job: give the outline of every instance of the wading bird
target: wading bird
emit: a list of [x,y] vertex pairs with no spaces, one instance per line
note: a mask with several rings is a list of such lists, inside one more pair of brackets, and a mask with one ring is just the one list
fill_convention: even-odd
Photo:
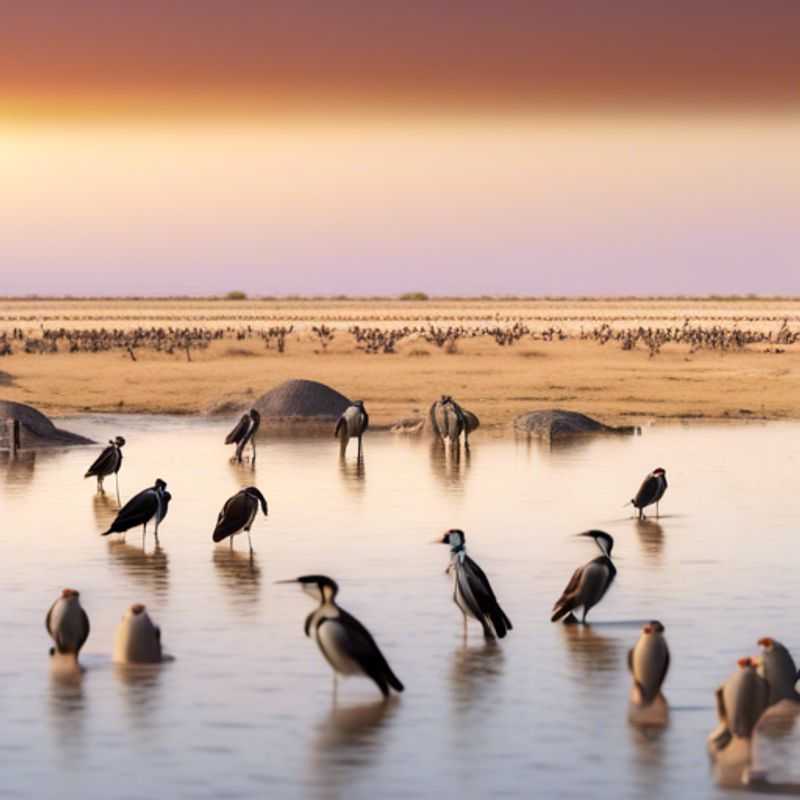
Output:
[[116,631],[114,648],[113,661],[120,664],[133,663],[157,663],[162,661],[162,648],[160,628],[154,624],[148,614],[144,605],[136,604],[130,607],[123,617]]
[[666,640],[663,635],[664,627],[659,621],[652,621],[643,627],[640,637],[635,646],[628,652],[628,666],[634,681],[635,693],[634,701],[638,705],[642,706],[651,704],[660,696],[663,683],[670,665],[670,655]]
[[46,615],[45,626],[56,646],[50,649],[50,656],[56,653],[74,655],[76,659],[90,632],[89,618],[80,603],[78,590],[64,589],[61,595],[53,604]]
[[655,504],[656,506],[656,517],[659,517],[659,501],[663,496],[667,488],[666,471],[662,468],[657,468],[647,475],[634,498],[628,502],[638,510],[639,519],[644,519],[644,509],[649,506]]
[[345,454],[350,438],[357,437],[358,441],[358,458],[362,458],[362,437],[369,424],[369,419],[363,401],[358,400],[348,407],[338,419],[335,430],[335,437],[339,438],[341,454]]
[[766,679],[769,685],[769,704],[773,705],[783,700],[789,700],[795,702],[800,702],[800,694],[796,691],[795,686],[800,676],[794,660],[786,647],[770,637],[765,637],[758,640],[758,645],[762,647],[761,655],[757,660],[759,674]]
[[133,527],[143,526],[143,542],[146,535],[146,527],[149,521],[155,519],[155,537],[158,542],[158,528],[161,521],[166,517],[171,495],[166,489],[167,483],[161,479],[157,479],[154,485],[142,491],[129,500],[118,513],[111,526],[100,535],[104,536],[114,533],[124,533]]
[[464,531],[452,529],[445,533],[442,539],[435,542],[450,545],[451,561],[446,573],[453,572],[453,600],[463,614],[465,638],[467,633],[467,621],[469,616],[481,623],[485,639],[503,638],[513,626],[498,602],[487,577],[480,567],[466,554]]
[[118,436],[113,440],[109,440],[109,446],[105,448],[89,468],[85,474],[84,479],[95,475],[97,479],[97,489],[99,493],[104,493],[103,481],[105,477],[114,474],[116,487],[117,502],[120,502],[118,479],[118,473],[122,464],[123,456],[121,448],[125,445],[125,438]]
[[468,425],[466,417],[462,408],[450,395],[442,395],[440,399],[434,402],[430,408],[429,415],[432,431],[443,440],[447,439],[453,447],[458,445],[460,436],[463,432],[465,448],[469,446],[468,439]]
[[236,444],[236,449],[234,457],[237,462],[241,463],[244,450],[249,441],[252,452],[252,462],[254,465],[256,458],[256,453],[255,436],[259,428],[261,419],[259,412],[255,409],[250,409],[250,411],[244,414],[236,425],[227,436],[225,440],[225,445]]
[[217,522],[212,536],[213,542],[219,542],[230,536],[231,549],[233,546],[233,537],[243,531],[247,533],[251,554],[253,550],[250,535],[250,530],[260,505],[264,515],[267,516],[268,510],[267,501],[261,492],[254,485],[241,490],[226,501],[218,516]]
[[402,693],[404,686],[395,675],[368,630],[355,618],[336,604],[338,585],[329,577],[322,575],[308,575],[277,583],[298,583],[305,592],[320,604],[307,618],[304,627],[306,635],[314,639],[323,655],[334,671],[334,692],[338,675],[363,675],[373,680],[385,698],[389,696],[390,688]]
[[616,575],[617,571],[610,557],[613,547],[613,538],[607,533],[597,530],[591,530],[577,535],[592,538],[602,554],[575,571],[566,588],[554,606],[551,621],[555,622],[568,615],[564,622],[575,622],[576,620],[572,612],[579,608],[583,608],[581,623],[586,623],[586,617],[591,608],[600,602],[610,587]]

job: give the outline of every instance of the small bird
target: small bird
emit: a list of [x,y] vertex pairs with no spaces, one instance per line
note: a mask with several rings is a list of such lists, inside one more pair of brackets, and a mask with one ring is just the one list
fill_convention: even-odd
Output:
[[244,530],[247,534],[251,554],[253,550],[250,535],[250,530],[260,505],[265,517],[268,513],[267,500],[255,485],[241,490],[227,500],[219,514],[212,538],[214,542],[219,542],[229,537],[233,548],[233,537]]
[[105,536],[111,533],[124,533],[133,527],[143,526],[143,542],[146,535],[146,527],[149,521],[155,518],[155,537],[158,542],[158,528],[161,521],[166,517],[171,495],[166,489],[167,483],[161,479],[157,479],[154,485],[142,491],[129,500],[118,513],[109,529],[100,534]]
[[160,628],[154,624],[148,614],[144,605],[140,604],[133,604],[128,610],[123,617],[116,631],[113,658],[114,663],[157,663],[163,660]]
[[668,484],[667,485],[666,473],[663,468],[656,468],[646,476],[635,497],[629,501],[638,511],[639,519],[645,519],[644,510],[648,506],[656,504],[656,516],[658,519],[659,513],[659,502],[666,491]]
[[734,739],[751,740],[756,725],[769,704],[769,684],[757,671],[753,658],[745,657],[737,661],[739,669],[716,691],[717,711],[720,725],[710,734],[708,742],[710,751],[713,756],[728,747]]
[[76,659],[90,632],[89,618],[79,602],[79,591],[67,588],[62,591],[61,595],[53,604],[47,613],[45,624],[48,632],[55,643],[55,647],[50,649],[51,656],[56,653],[74,655]]
[[466,554],[464,531],[457,529],[451,529],[445,533],[442,539],[435,542],[450,545],[451,561],[446,572],[453,572],[454,586],[453,600],[464,616],[464,634],[466,637],[468,616],[475,619],[482,624],[485,639],[503,638],[513,627],[511,622],[500,606],[487,577],[480,567]]
[[369,418],[363,402],[359,400],[354,402],[342,413],[337,422],[334,436],[340,439],[340,449],[343,455],[351,437],[358,437],[358,458],[362,458],[362,437],[369,424]]
[[650,705],[661,693],[661,687],[665,679],[670,663],[670,655],[666,640],[663,636],[664,626],[658,621],[652,621],[643,627],[641,635],[635,646],[628,652],[628,667],[633,677],[636,696],[634,700],[638,706]]
[[762,652],[758,660],[758,672],[769,683],[769,704],[772,705],[784,700],[800,702],[800,694],[795,690],[795,686],[800,676],[796,665],[787,648],[779,642],[769,637],[765,637],[758,640],[758,645],[762,647]]
[[252,462],[254,465],[256,458],[256,453],[255,436],[259,428],[261,419],[259,412],[255,409],[250,409],[250,411],[244,414],[236,425],[227,436],[225,440],[225,445],[236,444],[236,449],[234,459],[241,464],[244,450],[249,441],[252,452]]
[[118,436],[114,439],[109,440],[109,444],[101,453],[85,473],[84,477],[97,476],[97,489],[99,493],[104,494],[103,481],[105,477],[114,474],[116,485],[117,502],[120,502],[118,479],[118,473],[121,467],[123,459],[122,448],[126,443],[124,437]]
[[334,671],[334,688],[338,675],[363,675],[373,680],[386,699],[390,693],[390,688],[402,693],[404,686],[395,675],[368,630],[354,617],[336,604],[338,586],[335,581],[325,575],[307,575],[277,583],[299,583],[304,592],[320,603],[318,607],[307,617],[304,628],[306,635],[314,639],[323,655]]
[[617,572],[611,558],[614,541],[610,534],[597,530],[590,530],[577,535],[594,539],[602,554],[576,570],[562,594],[553,607],[552,623],[557,621],[569,614],[564,622],[576,622],[572,612],[578,608],[583,607],[582,621],[585,625],[587,613],[601,601],[612,584]]

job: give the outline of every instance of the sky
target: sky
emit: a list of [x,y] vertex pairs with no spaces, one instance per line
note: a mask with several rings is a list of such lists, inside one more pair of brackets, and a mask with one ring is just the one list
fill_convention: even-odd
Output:
[[341,2],[221,0],[57,3],[42,0],[5,9],[0,41],[0,264],[4,294],[203,295],[238,289],[254,294],[389,294],[417,290],[437,294],[800,294],[800,5],[797,0],[579,3],[549,2]]

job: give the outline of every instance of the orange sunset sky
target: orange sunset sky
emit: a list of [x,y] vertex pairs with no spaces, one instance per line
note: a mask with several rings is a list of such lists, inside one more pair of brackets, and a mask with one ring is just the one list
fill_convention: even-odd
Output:
[[657,2],[358,3],[205,1],[16,3],[4,10],[0,40],[0,211],[3,219],[0,258],[5,294],[208,294],[240,287],[254,294],[393,293],[412,289],[451,294],[617,294],[800,293],[800,145],[800,4],[794,0]]

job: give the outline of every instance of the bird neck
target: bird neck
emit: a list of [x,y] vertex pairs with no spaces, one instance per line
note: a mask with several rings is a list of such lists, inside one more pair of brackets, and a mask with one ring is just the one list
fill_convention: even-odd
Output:
[[465,544],[461,543],[461,544],[451,546],[451,559],[453,562],[457,561],[463,563],[466,556]]

